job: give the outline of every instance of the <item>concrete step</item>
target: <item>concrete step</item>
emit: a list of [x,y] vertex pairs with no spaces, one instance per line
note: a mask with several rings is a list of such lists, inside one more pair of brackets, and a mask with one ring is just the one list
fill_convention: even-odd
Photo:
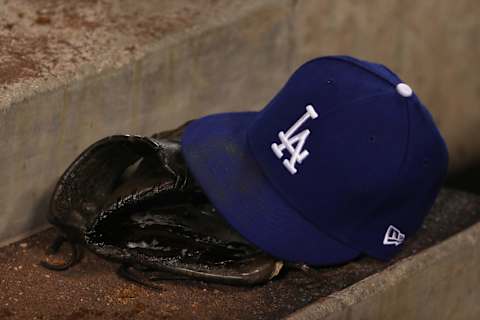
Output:
[[153,1],[144,0],[59,2],[54,0],[28,1],[0,0],[0,150],[0,203],[0,245],[20,238],[44,226],[49,195],[58,177],[79,152],[99,138],[116,133],[148,134],[175,126],[191,118],[214,112],[258,109],[264,106],[285,81],[295,67],[312,57],[328,54],[350,54],[384,63],[402,75],[431,109],[449,144],[452,169],[462,168],[478,159],[480,154],[480,139],[469,139],[476,136],[480,122],[480,109],[476,108],[480,95],[480,79],[475,71],[480,53],[480,29],[479,8],[474,0],[446,1],[372,1],[367,4],[357,4],[350,1],[311,0]]
[[[158,290],[147,289],[117,276],[118,264],[108,261],[88,251],[78,264],[66,271],[56,272],[40,267],[37,263],[45,258],[45,249],[55,237],[55,232],[51,229],[0,249],[0,318],[9,320],[22,319],[175,319],[222,319],[239,320],[313,319],[421,320],[426,319],[445,320],[478,319],[480,314],[479,268],[480,256],[480,196],[451,190],[443,190],[418,235],[409,239],[401,253],[388,263],[364,257],[343,265],[305,270],[288,269],[268,283],[250,288],[221,285],[194,281],[157,281]],[[65,246],[50,261],[60,263],[71,251]]]
[[[480,80],[478,76],[480,49],[480,8],[474,0],[371,1],[367,3],[327,0],[197,0],[162,1],[134,0],[54,1],[0,0],[0,204],[0,247],[46,227],[45,219],[50,193],[61,173],[83,149],[99,138],[116,133],[149,134],[176,126],[185,121],[208,113],[258,109],[265,105],[296,67],[309,58],[329,54],[349,54],[384,63],[400,74],[430,108],[448,143],[453,171],[475,163],[480,157],[480,139],[476,139],[480,122]],[[412,256],[359,282],[358,278],[346,288],[323,298],[292,315],[292,319],[383,319],[427,318],[450,319],[472,319],[480,313],[477,307],[478,295],[479,229],[478,224],[417,255]],[[283,288],[281,284],[275,291],[268,287],[259,289],[266,301],[277,301],[284,315],[291,311],[289,303],[298,302],[295,308],[307,303],[300,294],[281,297]],[[228,296],[222,293],[216,299],[228,303]],[[451,214],[468,214],[468,210],[452,210]],[[167,311],[175,314],[174,308],[166,304]],[[44,301],[47,306],[51,296],[46,294]],[[241,313],[248,300],[236,310]],[[36,247],[37,258],[43,251]],[[0,316],[9,314],[0,308]],[[5,259],[12,253],[6,249]],[[14,272],[6,265],[6,273]],[[197,290],[198,297],[205,294]]]
[[2,208],[0,215],[0,245],[23,237],[45,226],[45,215],[51,190],[60,175],[81,151],[99,138],[116,133],[149,134],[174,127],[189,119],[213,112],[254,109],[265,103],[288,76],[291,56],[290,32],[291,4],[285,1],[161,1],[127,1],[62,2],[54,1],[0,1],[0,28],[0,111],[0,164],[0,201]]

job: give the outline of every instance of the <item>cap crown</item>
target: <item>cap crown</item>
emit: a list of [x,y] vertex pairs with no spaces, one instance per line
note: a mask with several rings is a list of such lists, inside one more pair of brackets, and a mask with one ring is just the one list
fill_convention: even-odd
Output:
[[306,63],[295,72],[282,89],[260,113],[247,132],[247,139],[253,156],[272,185],[293,208],[321,231],[353,248],[379,258],[388,258],[397,251],[404,239],[417,230],[432,205],[446,174],[448,159],[446,147],[428,111],[414,94],[397,90],[397,85],[402,82],[395,74],[384,66],[344,56],[318,58]]

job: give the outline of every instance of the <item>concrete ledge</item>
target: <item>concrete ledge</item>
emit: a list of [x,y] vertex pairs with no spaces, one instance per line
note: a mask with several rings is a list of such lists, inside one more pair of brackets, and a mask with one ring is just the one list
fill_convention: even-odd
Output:
[[[455,190],[443,190],[419,232],[408,240],[400,254],[387,263],[364,257],[343,265],[305,270],[288,269],[268,283],[253,287],[234,287],[194,281],[158,281],[158,290],[147,289],[126,281],[115,274],[118,265],[88,252],[80,263],[63,272],[56,272],[39,267],[37,262],[45,258],[45,249],[55,237],[55,232],[51,229],[0,249],[0,318],[15,319],[72,319],[80,317],[84,320],[97,319],[208,319],[275,320],[285,317],[295,319],[479,319],[480,309],[478,305],[480,280],[478,265],[480,254],[480,197]],[[58,260],[69,254],[68,248],[62,248]]]
[[453,5],[448,0],[400,3],[376,0],[367,4],[326,0],[166,1],[131,0],[121,1],[104,0],[68,2],[48,1],[0,1],[0,145],[0,203],[0,245],[26,235],[44,224],[49,194],[57,178],[80,151],[99,138],[116,133],[148,134],[177,125],[191,118],[214,112],[258,109],[267,103],[297,65],[314,56],[333,53],[351,54],[385,63],[393,68],[417,91],[433,112],[449,144],[452,168],[460,168],[480,158],[479,140],[463,138],[474,136],[480,123],[478,107],[480,79],[474,71],[480,54],[480,24],[475,0],[460,0]]
[[359,319],[438,319],[478,319],[480,315],[480,288],[480,222],[473,226],[443,242],[420,253],[405,259],[384,270],[365,279],[341,291],[335,293],[296,312],[286,319],[292,320],[304,320],[323,319],[336,320]]

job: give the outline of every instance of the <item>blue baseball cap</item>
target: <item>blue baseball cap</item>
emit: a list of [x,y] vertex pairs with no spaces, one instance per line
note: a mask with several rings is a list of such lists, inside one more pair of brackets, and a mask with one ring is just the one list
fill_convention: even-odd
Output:
[[194,121],[187,126],[182,138],[182,151],[191,172],[210,200],[229,223],[248,240],[273,256],[288,261],[306,263],[312,265],[332,265],[346,262],[364,254],[387,261],[419,227],[432,205],[446,176],[448,161],[447,148],[430,114],[410,87],[384,66],[346,56],[329,56],[311,60],[300,67],[264,109],[258,112],[249,112],[214,114]]

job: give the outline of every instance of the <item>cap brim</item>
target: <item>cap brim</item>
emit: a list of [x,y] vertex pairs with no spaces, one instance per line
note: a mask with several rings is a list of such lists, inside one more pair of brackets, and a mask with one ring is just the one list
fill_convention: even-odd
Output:
[[358,256],[360,252],[351,248],[320,231],[312,224],[305,219],[281,197],[263,174],[249,150],[245,131],[255,119],[257,113],[253,112],[229,113],[213,115],[194,121],[187,126],[182,138],[182,150],[188,166],[195,178],[219,212],[233,227],[249,241],[273,256],[288,261],[301,262],[313,265],[332,265],[346,262]]

